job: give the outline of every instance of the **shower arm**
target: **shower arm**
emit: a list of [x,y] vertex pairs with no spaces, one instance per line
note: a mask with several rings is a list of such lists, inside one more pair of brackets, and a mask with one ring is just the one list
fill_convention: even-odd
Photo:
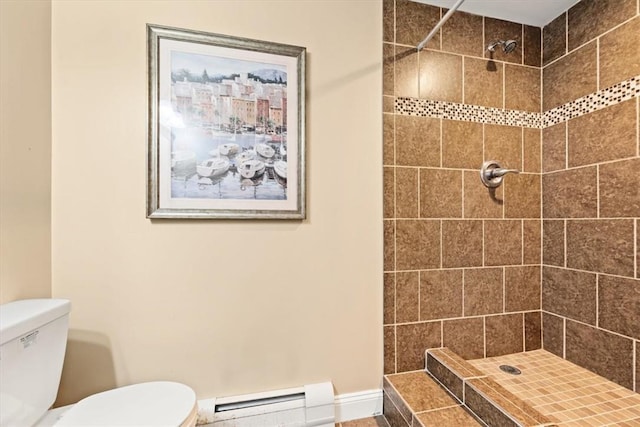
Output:
[[423,49],[428,42],[439,30],[450,17],[459,7],[465,0],[458,0],[449,10],[436,25],[432,30],[425,38],[423,41],[418,44],[417,49],[419,52]]

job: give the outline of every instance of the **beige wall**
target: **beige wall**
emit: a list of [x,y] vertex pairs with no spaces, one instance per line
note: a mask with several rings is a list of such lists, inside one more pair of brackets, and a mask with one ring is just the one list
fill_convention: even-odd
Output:
[[[53,295],[73,300],[69,354],[59,403],[69,402],[99,388],[155,379],[179,380],[192,386],[201,398],[287,387],[331,379],[339,394],[380,387],[382,371],[382,213],[381,68],[380,46],[383,7],[379,1],[350,1],[82,2],[62,1],[53,3],[52,38],[53,144],[52,259]],[[308,219],[304,221],[151,221],[145,218],[147,92],[145,23],[151,23],[307,46],[307,117]]]
[[51,1],[32,2],[20,1],[0,1],[0,257],[0,303],[26,298],[51,296],[51,187],[50,183],[51,163],[51,45],[50,41],[51,19]]

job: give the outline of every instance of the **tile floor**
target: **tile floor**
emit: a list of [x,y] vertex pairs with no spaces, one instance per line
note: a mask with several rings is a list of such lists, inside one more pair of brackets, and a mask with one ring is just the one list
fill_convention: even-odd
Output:
[[[562,427],[623,426],[640,426],[640,395],[544,350],[534,351],[484,359],[470,360],[469,363],[486,374],[502,386],[532,406]],[[500,365],[513,365],[522,371],[522,375],[513,375],[505,373],[499,369]]]
[[389,427],[389,425],[385,419],[383,415],[374,417],[366,418],[344,422],[336,424],[336,427]]

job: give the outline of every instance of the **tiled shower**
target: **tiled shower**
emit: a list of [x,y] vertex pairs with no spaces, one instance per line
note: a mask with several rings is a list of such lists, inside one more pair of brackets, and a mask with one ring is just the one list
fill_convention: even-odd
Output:
[[[386,374],[424,369],[424,349],[446,346],[467,360],[544,349],[632,390],[640,391],[640,145],[639,141],[640,51],[640,6],[638,0],[582,0],[542,29],[457,11],[422,51],[414,49],[447,10],[408,0],[384,0],[383,48],[384,64],[383,100],[384,128],[384,369]],[[492,193],[480,183],[479,168],[484,160],[499,160],[503,167],[521,170],[519,175],[507,175],[502,186]],[[497,39],[518,41],[517,49],[508,55],[498,50],[491,58],[485,47]]]

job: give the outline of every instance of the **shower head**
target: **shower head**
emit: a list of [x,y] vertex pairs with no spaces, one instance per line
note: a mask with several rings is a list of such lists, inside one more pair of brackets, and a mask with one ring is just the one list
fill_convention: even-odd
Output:
[[510,40],[502,41],[504,40],[499,40],[490,44],[486,49],[490,52],[495,52],[495,50],[496,46],[501,45],[502,45],[502,49],[504,53],[508,54],[515,50],[517,46],[517,42],[514,40]]

